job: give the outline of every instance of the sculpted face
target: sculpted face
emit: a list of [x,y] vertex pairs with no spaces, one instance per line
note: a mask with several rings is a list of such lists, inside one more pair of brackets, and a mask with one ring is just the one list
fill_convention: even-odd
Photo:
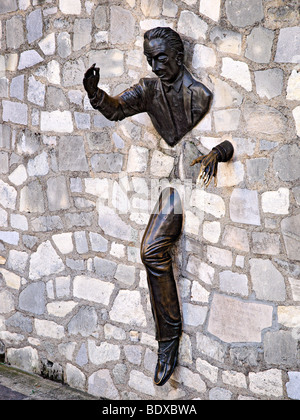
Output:
[[171,83],[175,81],[182,67],[182,59],[180,55],[175,51],[169,48],[166,41],[162,39],[157,38],[150,41],[145,39],[144,46],[144,53],[150,66],[152,67],[152,71],[164,82]]

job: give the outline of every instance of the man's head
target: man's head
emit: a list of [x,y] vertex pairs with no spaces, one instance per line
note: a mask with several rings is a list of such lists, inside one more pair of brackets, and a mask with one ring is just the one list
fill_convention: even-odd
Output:
[[172,83],[177,77],[182,68],[183,63],[184,51],[183,43],[179,35],[175,31],[168,27],[159,27],[147,31],[144,35],[144,53],[150,66],[152,67],[152,70],[163,82]]

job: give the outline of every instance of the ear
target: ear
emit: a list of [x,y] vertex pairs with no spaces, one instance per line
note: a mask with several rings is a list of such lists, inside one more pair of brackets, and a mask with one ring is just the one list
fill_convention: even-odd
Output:
[[180,66],[183,64],[184,57],[184,54],[180,52],[178,52],[176,57],[176,61],[179,67]]

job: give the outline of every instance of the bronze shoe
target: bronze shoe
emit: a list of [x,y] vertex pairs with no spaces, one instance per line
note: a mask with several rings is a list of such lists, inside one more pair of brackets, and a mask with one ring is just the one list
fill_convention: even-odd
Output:
[[179,338],[175,338],[175,339],[167,341],[159,341],[158,359],[155,372],[154,378],[154,382],[157,386],[161,386],[165,384],[168,380],[172,374],[175,368],[177,361],[178,356]]

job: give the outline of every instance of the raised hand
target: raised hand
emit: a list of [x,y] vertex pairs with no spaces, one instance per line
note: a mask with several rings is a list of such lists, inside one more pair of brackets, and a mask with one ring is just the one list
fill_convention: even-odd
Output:
[[84,87],[88,94],[89,98],[91,98],[96,94],[100,77],[100,68],[96,67],[95,68],[96,64],[94,63],[86,72],[84,76],[83,83]]

